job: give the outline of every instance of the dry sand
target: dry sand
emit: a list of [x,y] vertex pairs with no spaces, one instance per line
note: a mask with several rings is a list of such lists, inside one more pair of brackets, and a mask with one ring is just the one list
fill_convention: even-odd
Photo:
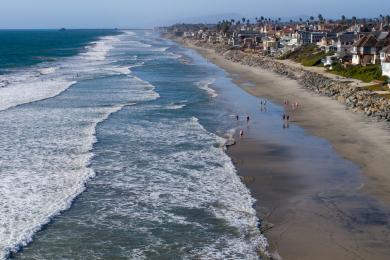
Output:
[[[232,79],[246,91],[252,95],[269,99],[282,105],[284,99],[297,100],[300,105],[299,111],[293,115],[293,123],[302,127],[312,135],[325,138],[341,156],[351,161],[360,167],[361,176],[352,177],[344,183],[335,183],[325,168],[315,170],[316,178],[312,177],[313,171],[306,170],[304,165],[291,169],[291,162],[281,160],[289,152],[288,147],[278,146],[261,139],[261,135],[241,140],[229,152],[236,164],[240,175],[244,177],[254,197],[258,200],[257,211],[263,220],[272,224],[264,224],[263,228],[274,226],[265,232],[270,244],[270,252],[285,259],[390,259],[390,145],[389,124],[368,121],[363,115],[346,110],[344,105],[327,97],[315,95],[302,88],[296,81],[288,79],[274,73],[228,61],[213,51],[187,44],[188,47],[196,50],[209,60],[231,74]],[[287,158],[295,157],[292,151]],[[358,187],[354,184],[359,177]]]

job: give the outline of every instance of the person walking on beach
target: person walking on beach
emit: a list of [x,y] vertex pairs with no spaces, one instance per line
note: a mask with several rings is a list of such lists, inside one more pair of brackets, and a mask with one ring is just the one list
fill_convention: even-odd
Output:
[[240,130],[240,137],[243,137],[244,133],[243,130]]
[[250,119],[249,114],[247,117],[247,123],[249,123]]
[[239,117],[240,116],[236,115],[236,120],[239,121]]

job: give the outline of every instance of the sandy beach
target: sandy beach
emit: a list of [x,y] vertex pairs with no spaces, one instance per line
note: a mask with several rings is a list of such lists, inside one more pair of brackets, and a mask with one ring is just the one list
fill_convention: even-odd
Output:
[[194,49],[230,74],[234,82],[247,92],[259,98],[266,98],[278,104],[283,104],[284,100],[298,101],[301,107],[292,113],[292,124],[302,127],[311,135],[325,139],[340,156],[358,166],[358,170],[338,180],[338,172],[332,172],[331,166],[327,166],[310,169],[304,165],[295,165],[291,162],[297,157],[306,159],[302,153],[282,144],[275,144],[262,139],[261,134],[252,129],[247,137],[238,141],[236,145],[229,149],[229,153],[247,185],[258,202],[256,210],[263,221],[263,230],[270,243],[270,252],[274,258],[291,259],[388,259],[390,238],[389,218],[390,194],[390,180],[389,167],[390,149],[389,126],[384,123],[370,121],[360,114],[346,110],[344,105],[330,98],[316,95],[304,89],[295,81],[270,72],[228,61],[211,50],[198,47],[187,43],[185,46]]

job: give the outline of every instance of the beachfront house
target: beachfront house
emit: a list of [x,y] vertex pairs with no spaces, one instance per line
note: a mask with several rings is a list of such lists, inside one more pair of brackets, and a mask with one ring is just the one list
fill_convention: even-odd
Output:
[[234,32],[231,36],[229,40],[229,44],[233,47],[238,47],[242,45],[247,48],[253,48],[261,43],[261,40],[264,35],[264,33],[262,33],[254,31],[241,31],[237,32]]
[[317,46],[323,50],[327,53],[331,52],[335,52],[337,51],[337,47],[335,41],[336,40],[332,37],[323,37],[320,42],[317,43]]
[[379,52],[377,51],[376,46],[378,42],[374,35],[370,34],[368,35],[363,35],[358,41],[353,44],[352,55],[352,64],[355,65],[361,65],[376,64],[378,61],[378,56]]
[[353,65],[357,65],[380,64],[380,51],[386,46],[390,44],[390,32],[376,32],[378,33],[362,34],[359,40],[353,44],[352,55],[353,53],[352,62]]
[[263,53],[272,54],[274,54],[277,50],[279,46],[279,40],[274,37],[266,37],[264,38],[263,39]]
[[311,44],[315,44],[321,41],[321,40],[326,34],[325,32],[313,31],[301,30],[297,32],[298,34],[298,41],[303,45]]
[[355,33],[353,32],[341,32],[343,33],[338,33],[336,37],[336,50],[337,54],[341,57],[347,55],[351,55],[353,47],[353,45],[355,41]]
[[[380,51],[380,58],[381,62],[382,74],[384,76],[386,76],[390,78],[390,45]],[[390,84],[390,81],[388,81],[389,82]]]

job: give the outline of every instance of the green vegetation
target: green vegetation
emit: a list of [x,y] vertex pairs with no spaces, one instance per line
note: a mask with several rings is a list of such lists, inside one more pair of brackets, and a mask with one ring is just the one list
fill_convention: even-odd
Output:
[[390,99],[390,94],[380,94],[381,97],[388,99]]
[[294,51],[283,56],[282,59],[289,59],[300,63],[305,66],[317,66],[321,65],[321,59],[325,58],[325,57],[334,54],[332,53],[326,53],[323,51],[318,50],[317,46],[313,44],[309,44],[311,45],[303,46]]
[[370,82],[374,80],[386,81],[386,77],[382,76],[381,66],[380,65],[376,65],[360,66],[362,65],[354,66],[350,66],[344,67],[340,64],[339,63],[334,65],[330,71],[331,73],[345,77],[347,77],[361,80],[364,82]]
[[376,84],[378,85],[372,85],[365,88],[366,89],[372,91],[387,91],[388,89],[387,87],[380,85]]

